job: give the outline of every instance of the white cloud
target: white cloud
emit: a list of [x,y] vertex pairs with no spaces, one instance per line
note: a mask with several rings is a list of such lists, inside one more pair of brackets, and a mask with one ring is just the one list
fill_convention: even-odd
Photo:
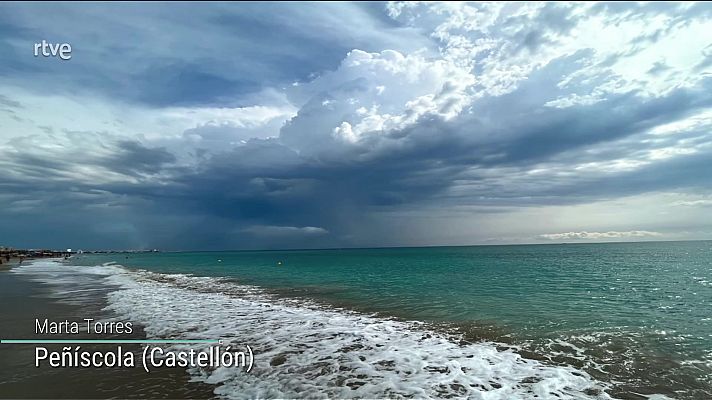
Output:
[[694,207],[708,207],[712,206],[712,199],[702,199],[698,200],[684,201],[680,201],[673,203],[673,204],[677,206]]
[[553,240],[588,240],[632,238],[642,238],[659,237],[663,235],[658,232],[645,231],[639,230],[632,231],[619,231],[597,232],[588,232],[584,231],[578,232],[571,232],[547,234],[543,234],[538,236],[539,239]]
[[4,86],[1,91],[5,96],[22,105],[13,110],[18,119],[3,120],[4,129],[0,132],[0,140],[35,133],[47,133],[40,127],[47,126],[55,130],[107,132],[131,137],[140,136],[147,139],[162,139],[173,136],[180,136],[185,130],[206,125],[220,125],[227,124],[248,131],[252,130],[254,136],[262,137],[266,134],[276,135],[279,131],[259,132],[260,128],[274,119],[285,121],[296,114],[297,109],[289,103],[283,94],[274,94],[265,99],[265,103],[258,103],[241,107],[214,107],[204,106],[182,107],[148,107],[85,94],[50,95],[33,93],[20,88]]
[[392,49],[372,53],[356,49],[348,53],[338,69],[290,90],[290,100],[304,104],[297,115],[282,131],[282,139],[291,146],[307,154],[327,153],[341,145],[360,145],[369,140],[383,139],[388,133],[414,125],[425,115],[447,120],[456,117],[469,105],[471,98],[466,92],[475,80],[469,69],[441,57],[429,57],[424,50],[405,55]]
[[[655,13],[643,10],[643,6],[630,3],[624,13],[609,12],[604,5],[573,3],[436,3],[390,3],[389,12],[392,17],[416,26],[425,26],[433,32],[431,36],[442,44],[444,57],[461,65],[468,65],[477,71],[475,84],[478,89],[477,96],[496,96],[513,91],[535,71],[555,60],[584,50],[588,52],[577,71],[561,78],[560,87],[570,91],[569,96],[562,96],[550,105],[560,107],[592,103],[606,97],[607,93],[626,92],[634,89],[651,96],[656,96],[680,86],[691,86],[705,76],[695,68],[706,58],[705,49],[709,44],[706,33],[712,30],[712,21],[703,14],[680,17],[687,11],[688,5],[674,4]],[[669,67],[663,73],[655,74],[646,73],[661,62]],[[580,88],[580,83],[597,82],[594,88]]]
[[[706,56],[703,32],[712,28],[712,20],[703,16],[685,16],[686,23],[680,23],[685,7],[672,6],[642,18],[633,18],[639,10],[632,4],[626,18],[590,4],[534,3],[389,3],[387,9],[391,17],[426,32],[441,45],[438,52],[423,50],[408,53],[391,50],[372,52],[355,49],[348,53],[337,69],[288,90],[290,102],[301,105],[299,112],[282,130],[280,140],[303,155],[326,159],[341,159],[353,155],[364,158],[388,148],[401,148],[405,132],[433,119],[455,122],[451,129],[433,129],[432,135],[442,135],[447,131],[472,138],[483,135],[481,127],[501,130],[510,124],[526,126],[532,111],[539,107],[565,108],[592,105],[634,90],[639,98],[654,98],[676,88],[693,86],[705,76],[695,69]],[[654,161],[696,153],[697,143],[653,149],[635,159],[626,158],[573,167],[616,172],[640,168]],[[520,87],[525,82],[533,88],[510,106],[504,121],[491,121],[480,112],[489,102]],[[649,67],[663,63],[668,67],[664,73],[648,74]],[[549,75],[539,74],[543,68],[562,61],[562,67],[554,68]],[[671,51],[681,55],[673,61],[666,59]],[[683,40],[686,46],[674,46]]]
[[[278,136],[280,129],[285,122],[296,114],[297,108],[288,102],[283,94],[272,94],[264,98],[270,103],[258,104],[241,107],[147,107],[84,94],[40,95],[15,87],[2,87],[2,95],[18,105],[11,108],[13,118],[9,118],[0,111],[0,151],[18,152],[44,159],[84,160],[109,155],[114,151],[110,144],[119,140],[138,141],[149,147],[164,147],[177,157],[178,164],[192,166],[196,164],[195,153],[199,149],[217,153],[224,152],[242,144],[252,138],[266,138]],[[81,175],[97,183],[121,180],[121,176],[109,171],[92,170],[92,163],[78,163],[72,169],[84,169]]]

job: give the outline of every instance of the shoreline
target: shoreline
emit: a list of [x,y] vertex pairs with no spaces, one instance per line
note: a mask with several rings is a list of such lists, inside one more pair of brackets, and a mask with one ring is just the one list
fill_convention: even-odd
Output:
[[0,271],[8,271],[19,265],[25,262],[32,262],[42,260],[54,261],[61,262],[67,260],[67,259],[60,257],[10,257],[10,260],[0,260]]
[[[201,337],[217,334],[210,327],[223,326],[217,336],[225,340],[248,343],[260,357],[258,370],[248,379],[236,371],[225,371],[219,375],[230,374],[232,378],[216,388],[216,393],[276,391],[275,397],[294,397],[293,389],[302,385],[312,386],[313,382],[292,383],[310,375],[324,382],[311,389],[316,393],[324,393],[331,397],[379,397],[381,381],[380,373],[370,376],[358,374],[358,368],[346,368],[366,361],[394,357],[393,361],[385,361],[383,373],[390,374],[397,380],[406,371],[416,376],[402,393],[442,390],[452,395],[473,386],[485,391],[495,390],[501,385],[515,391],[533,390],[539,380],[518,383],[516,376],[527,373],[549,382],[557,393],[563,394],[573,389],[561,386],[566,379],[571,387],[586,385],[580,390],[581,398],[588,398],[593,392],[603,395],[606,385],[569,366],[552,364],[540,357],[521,360],[516,347],[486,340],[469,341],[449,329],[420,321],[380,316],[327,304],[317,304],[312,301],[304,302],[292,296],[276,296],[257,286],[219,282],[209,290],[195,286],[209,278],[134,271],[139,274],[152,274],[139,279],[140,285],[129,284],[121,294],[110,296],[113,308],[127,319],[142,322],[170,337],[181,337],[187,333]],[[443,366],[447,359],[456,359],[470,370],[479,372],[460,378],[472,382],[472,386],[435,388],[446,378]],[[413,365],[414,359],[398,357],[412,351],[427,354],[431,367],[421,369]],[[373,390],[377,392],[340,392],[342,386],[339,382],[346,378],[360,381],[353,390],[365,384],[364,390]],[[318,332],[319,340],[301,330],[306,325],[331,326],[326,332]],[[150,308],[139,301],[151,292],[152,304]],[[499,366],[493,370],[483,366],[479,357]],[[108,275],[113,275],[112,268],[134,269],[126,266],[106,265]],[[492,373],[498,369],[519,371],[512,374]],[[338,366],[338,378],[325,364]],[[262,335],[263,326],[275,333],[269,337]],[[491,386],[483,380],[488,376],[497,381]],[[199,374],[195,378],[207,379],[211,371],[207,375]],[[390,341],[392,348],[381,348]],[[323,351],[334,347],[327,356]],[[244,378],[252,382],[245,387]],[[206,314],[208,308],[215,311]]]
[[[504,348],[523,346],[516,352],[528,359],[554,366],[570,366],[586,372],[598,381],[614,385],[605,392],[617,398],[634,398],[642,393],[649,395],[664,395],[682,398],[708,392],[710,387],[702,377],[694,374],[698,364],[685,364],[700,359],[670,352],[668,347],[675,345],[676,335],[662,336],[655,330],[617,325],[552,328],[539,332],[529,329],[516,332],[501,332],[496,328],[502,321],[495,324],[470,324],[465,322],[460,332],[466,335],[467,342],[476,342],[484,337],[486,341],[506,342]],[[252,286],[289,303],[299,305],[318,303],[333,311],[351,311],[385,320],[426,322],[420,326],[433,326],[422,315],[414,314],[408,305],[393,308],[390,303],[377,303],[372,299],[349,297],[343,286],[326,280],[325,287],[312,280],[301,279],[299,271],[315,272],[315,265],[322,266],[326,278],[333,279],[327,264],[314,257],[297,251],[277,258],[267,255],[260,259],[250,258],[239,252],[228,252],[217,257],[210,254],[187,254],[190,263],[181,264],[175,254],[151,254],[142,259],[121,260],[111,254],[95,260],[115,262],[129,270],[137,269],[159,275],[159,282],[176,283],[178,287],[195,290],[199,293],[231,292],[230,288],[221,289],[214,286],[202,286],[200,280],[216,279],[221,283]],[[328,259],[330,265],[338,264],[352,266],[354,273],[364,267],[355,263],[351,258]],[[290,269],[273,267],[276,260],[285,260]],[[398,254],[385,256],[377,253],[387,261],[396,260]],[[166,295],[172,304],[181,299],[174,295]],[[578,275],[584,280],[590,275],[583,269]],[[627,363],[633,363],[636,369],[620,369]],[[619,260],[619,254],[605,253],[613,260]],[[126,310],[131,313],[138,304],[126,305]],[[373,273],[378,276],[388,275],[388,269]],[[441,326],[447,333],[452,327],[451,322]],[[310,307],[296,312],[300,315],[310,312]],[[278,285],[270,285],[276,278],[283,278]],[[679,249],[687,254],[696,254],[683,247]],[[284,327],[294,321],[290,319],[278,326]],[[423,351],[423,346],[419,345],[410,348]],[[197,319],[207,317],[196,311]],[[641,291],[637,293],[656,293],[655,290]],[[537,269],[517,269],[529,273]],[[251,267],[238,271],[241,264]],[[614,351],[614,358],[609,357],[608,350]],[[224,260],[222,264],[217,264],[217,258]],[[225,270],[215,271],[221,265]],[[165,259],[167,263],[154,262]],[[196,281],[190,282],[194,273]],[[237,289],[234,295],[241,297]],[[483,319],[486,323],[495,319]],[[629,347],[631,351],[619,351]],[[600,303],[597,299],[589,302]],[[640,284],[639,289],[647,287]],[[185,314],[177,315],[183,319]]]
[[3,261],[0,265],[0,271],[9,271],[13,268],[19,263],[19,259],[15,258],[12,258],[8,261]]
[[[347,319],[356,325],[361,321],[370,321],[369,326],[377,326],[389,327],[396,332],[404,326],[404,322],[413,320],[404,315],[394,320],[380,313],[359,312],[357,307],[352,308],[343,302],[350,303],[339,296],[341,304],[333,304],[334,297],[330,296],[327,290],[322,298],[327,309],[306,307],[303,301],[290,301],[302,299],[314,301],[315,292],[294,291],[294,286],[285,291],[265,288],[255,283],[243,284],[237,276],[218,275],[211,277],[184,275],[185,271],[153,271],[140,268],[135,265],[114,265],[88,264],[86,268],[91,268],[90,273],[83,277],[82,264],[76,265],[70,261],[67,266],[69,280],[57,279],[59,291],[86,292],[88,287],[81,284],[88,278],[98,283],[103,281],[103,277],[116,275],[115,266],[137,273],[140,277],[141,285],[133,285],[138,282],[131,278],[132,283],[125,287],[127,291],[109,297],[109,303],[114,305],[110,309],[128,320],[143,322],[152,329],[160,329],[160,336],[177,337],[186,333],[212,326],[220,326],[229,321],[231,329],[224,331],[222,337],[235,337],[235,332],[240,332],[240,340],[247,338],[250,344],[261,341],[263,337],[259,334],[241,330],[250,326],[249,322],[254,320],[255,326],[274,325],[273,334],[278,340],[279,346],[286,345],[274,359],[271,349],[277,343],[273,343],[266,349],[257,350],[275,369],[286,368],[280,366],[287,362],[297,349],[290,348],[295,345],[302,351],[305,344],[298,339],[304,333],[297,329],[305,315],[311,315],[308,324],[316,324],[320,326],[333,326],[333,322]],[[609,367],[600,373],[591,373],[590,366],[585,366],[585,361],[574,361],[558,357],[566,357],[561,346],[567,346],[566,342],[554,341],[554,347],[538,347],[514,350],[516,353],[529,360],[537,361],[550,366],[569,366],[579,370],[587,371],[596,382],[609,383],[612,376],[625,378],[614,386],[604,390],[607,394],[617,397],[626,398],[634,393],[661,394],[672,394],[671,390],[676,386],[670,386],[651,384],[650,379],[655,378],[656,374],[630,374],[613,370],[612,375]],[[270,295],[270,299],[279,300],[274,302],[269,301],[267,307],[273,312],[263,315],[264,308],[259,307],[250,310],[251,305],[239,300],[247,298],[249,303],[252,290],[243,290],[242,286],[248,286]],[[44,289],[50,288],[56,278],[55,272],[61,272],[59,266],[63,259],[53,259],[57,266],[44,267],[38,266],[36,276],[45,281]],[[246,390],[259,389],[263,384],[256,375],[251,387],[238,386],[243,377],[235,377],[221,393],[217,391],[221,386],[210,387],[223,395],[228,390]],[[359,347],[371,341],[360,339],[357,347],[368,359],[382,357],[382,350],[371,346]],[[430,347],[420,342],[408,346],[412,335],[407,335],[399,338],[405,340],[404,348],[413,351],[426,351],[430,354]],[[111,279],[99,285],[106,285],[106,289],[112,293],[124,283],[124,273],[119,273],[116,280]],[[372,328],[356,329],[350,325],[339,332],[350,332],[348,337],[362,338],[363,333]],[[335,337],[329,336],[314,342],[310,340],[305,343],[319,343],[314,349],[331,346]],[[431,329],[428,323],[418,327],[413,331],[423,333],[424,337],[433,331],[443,333],[438,329]],[[231,310],[222,318],[213,318],[212,313],[206,313],[207,308],[217,313],[220,310]],[[666,359],[652,354],[665,365],[675,365],[677,359]],[[651,366],[646,360],[648,353],[641,353],[644,357],[633,360],[647,367]],[[475,337],[489,336],[492,332],[466,332]],[[390,332],[382,337],[387,342],[399,336]],[[34,276],[33,267],[26,268],[23,263],[22,270]],[[689,388],[705,394],[706,386]],[[273,313],[286,307],[289,311],[281,315]],[[677,379],[669,382],[673,385],[681,383],[677,375],[671,377]],[[282,330],[293,330],[294,334],[284,336]],[[141,300],[150,295],[151,301],[147,304]],[[459,342],[460,349],[472,343]],[[583,343],[571,341],[574,347]],[[339,357],[348,357],[348,355],[334,353]],[[248,321],[246,325],[240,324],[241,319]],[[609,334],[602,330],[593,333]],[[296,364],[289,368],[298,368],[301,364]],[[318,386],[324,390],[332,386]],[[628,360],[622,353],[620,359]],[[74,275],[82,279],[73,280]],[[355,311],[357,315],[352,315],[349,311]],[[582,348],[586,350],[587,346],[584,342]],[[586,351],[596,351],[594,347]],[[186,375],[173,383],[186,378]],[[360,362],[354,359],[348,362]],[[373,320],[380,324],[373,325]],[[331,322],[324,323],[325,318]],[[318,353],[319,358],[325,356]],[[577,337],[565,338],[571,340]],[[291,373],[292,378],[297,378]],[[35,262],[43,260],[31,260]],[[400,365],[396,363],[392,367]]]
[[[81,276],[82,267],[67,266],[68,279],[60,278],[59,291],[81,292],[97,285],[105,285],[109,293],[109,308],[122,319],[147,326],[153,336],[158,329],[160,337],[182,337],[187,334],[199,337],[218,337],[232,343],[249,345],[257,355],[256,368],[248,376],[239,369],[192,371],[192,376],[182,369],[183,379],[190,381],[183,390],[187,390],[197,383],[217,394],[241,393],[248,397],[260,397],[293,398],[303,388],[314,395],[343,398],[397,397],[422,393],[462,394],[466,391],[491,391],[501,389],[518,393],[534,390],[550,390],[565,397],[600,398],[594,392],[605,398],[605,385],[570,367],[557,366],[531,359],[523,360],[511,347],[501,348],[493,343],[468,343],[436,329],[414,322],[405,322],[327,307],[310,306],[284,298],[265,297],[251,288],[225,286],[202,291],[194,285],[205,281],[199,277],[182,277],[177,281],[159,275],[157,280],[139,278],[140,285],[123,286],[123,273],[117,284],[104,282],[104,276],[112,276],[114,266],[95,266],[86,277]],[[470,373],[459,377],[463,386],[442,386],[449,370],[443,366],[451,359],[457,359]],[[48,283],[58,278],[53,274],[61,268],[37,265],[37,276]],[[394,392],[384,391],[383,386],[409,375],[403,386]],[[364,375],[359,364],[377,362],[379,372]],[[422,368],[418,361],[407,355],[411,352],[424,353],[429,367]],[[537,376],[535,380],[519,382],[520,375]],[[171,398],[200,397],[181,393],[167,396]],[[306,325],[325,329],[304,331]],[[143,301],[150,292],[152,301],[148,304]],[[81,274],[79,281],[70,278],[77,273]],[[512,369],[512,374],[497,373]],[[88,286],[84,278],[88,278],[93,282]],[[265,328],[273,334],[264,336]],[[180,385],[179,381],[173,381],[172,386]],[[23,267],[29,273],[34,268]]]
[[[0,356],[4,368],[0,369],[0,392],[3,398],[32,399],[43,398],[88,399],[111,398],[192,398],[205,399],[214,398],[214,386],[193,381],[184,368],[165,368],[153,370],[148,374],[141,368],[52,368],[43,364],[37,369],[34,365],[35,344],[2,344],[0,348]],[[93,318],[98,321],[115,319],[114,313],[103,309],[108,305],[105,296],[98,296],[93,302],[78,304],[69,296],[57,296],[49,285],[15,274],[11,270],[19,265],[19,259],[0,265],[0,313],[4,320],[0,330],[0,338],[35,339],[46,339],[46,335],[35,335],[35,318],[56,321],[80,321],[84,318]],[[129,335],[101,335],[101,339],[146,339],[145,327],[133,323],[134,331]],[[87,345],[86,350],[108,351],[112,349],[112,345]],[[57,344],[41,345],[51,351],[60,351],[63,345]],[[74,339],[97,338],[83,333],[70,336]],[[140,345],[123,345],[127,351],[140,351]],[[25,262],[33,262],[45,260],[60,261],[63,259],[36,258]],[[57,339],[68,338],[68,335],[58,335]]]

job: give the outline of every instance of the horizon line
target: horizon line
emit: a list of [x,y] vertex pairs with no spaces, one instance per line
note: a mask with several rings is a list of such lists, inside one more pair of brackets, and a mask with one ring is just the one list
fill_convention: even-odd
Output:
[[[544,246],[557,245],[582,245],[607,244],[659,243],[684,242],[697,242],[712,241],[712,239],[679,239],[677,240],[646,240],[624,241],[597,241],[593,242],[571,241],[566,241],[546,243],[500,243],[482,244],[438,245],[405,245],[381,246],[329,247],[305,248],[283,248],[271,249],[267,248],[257,249],[236,249],[202,250],[189,249],[177,250],[161,250],[157,248],[147,249],[109,249],[81,250],[84,252],[94,253],[98,252],[107,253],[127,253],[131,252],[142,253],[152,253],[157,249],[156,253],[198,253],[221,252],[267,252],[290,251],[316,251],[339,250],[365,250],[388,249],[440,248],[455,247],[476,247],[499,246],[535,246],[540,245]],[[29,250],[16,248],[15,250]],[[36,248],[33,250],[40,250]]]

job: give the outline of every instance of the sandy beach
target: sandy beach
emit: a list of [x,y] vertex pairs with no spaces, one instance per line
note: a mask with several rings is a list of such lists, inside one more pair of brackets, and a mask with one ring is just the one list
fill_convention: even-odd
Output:
[[[21,399],[64,398],[213,398],[213,386],[188,381],[189,376],[184,369],[158,369],[148,374],[139,368],[101,368],[73,369],[41,367],[34,367],[35,344],[1,344],[0,357],[3,366],[0,370],[0,397]],[[35,318],[58,320],[80,320],[85,317],[107,318],[112,316],[101,310],[105,305],[102,295],[92,304],[77,304],[68,299],[54,296],[47,285],[32,281],[12,272],[12,268],[18,265],[19,259],[0,265],[0,313],[3,317],[3,322],[0,326],[0,339],[28,339],[39,338],[34,334]],[[131,338],[145,338],[143,327],[137,326]],[[59,350],[60,345],[47,345],[49,350]],[[103,345],[94,345],[92,349],[101,350]],[[138,345],[128,350],[139,351]],[[34,261],[25,259],[23,265]],[[122,339],[129,338],[122,334]]]
[[1,265],[0,263],[0,271],[7,271],[9,270],[19,262],[19,260],[17,259],[11,258],[10,261],[5,261],[4,259]]

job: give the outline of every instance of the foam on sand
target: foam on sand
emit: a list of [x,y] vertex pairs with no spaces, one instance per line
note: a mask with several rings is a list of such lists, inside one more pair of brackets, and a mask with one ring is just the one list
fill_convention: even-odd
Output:
[[189,370],[194,379],[217,385],[214,393],[229,398],[393,398],[414,397],[421,398],[464,397],[476,399],[514,399],[609,398],[603,391],[604,387],[585,373],[570,367],[552,366],[524,358],[512,349],[500,350],[495,343],[467,343],[454,336],[431,330],[423,323],[397,321],[321,306],[300,300],[277,298],[257,288],[220,279],[130,270],[114,265],[79,267],[50,262],[36,262],[32,266],[17,268],[16,273],[29,274],[60,289],[70,276],[89,275],[97,284],[114,286],[107,294],[108,307],[122,318],[144,326],[150,338],[223,339],[238,345],[250,345],[255,353],[255,365],[250,374],[239,368],[220,368],[212,370]]

